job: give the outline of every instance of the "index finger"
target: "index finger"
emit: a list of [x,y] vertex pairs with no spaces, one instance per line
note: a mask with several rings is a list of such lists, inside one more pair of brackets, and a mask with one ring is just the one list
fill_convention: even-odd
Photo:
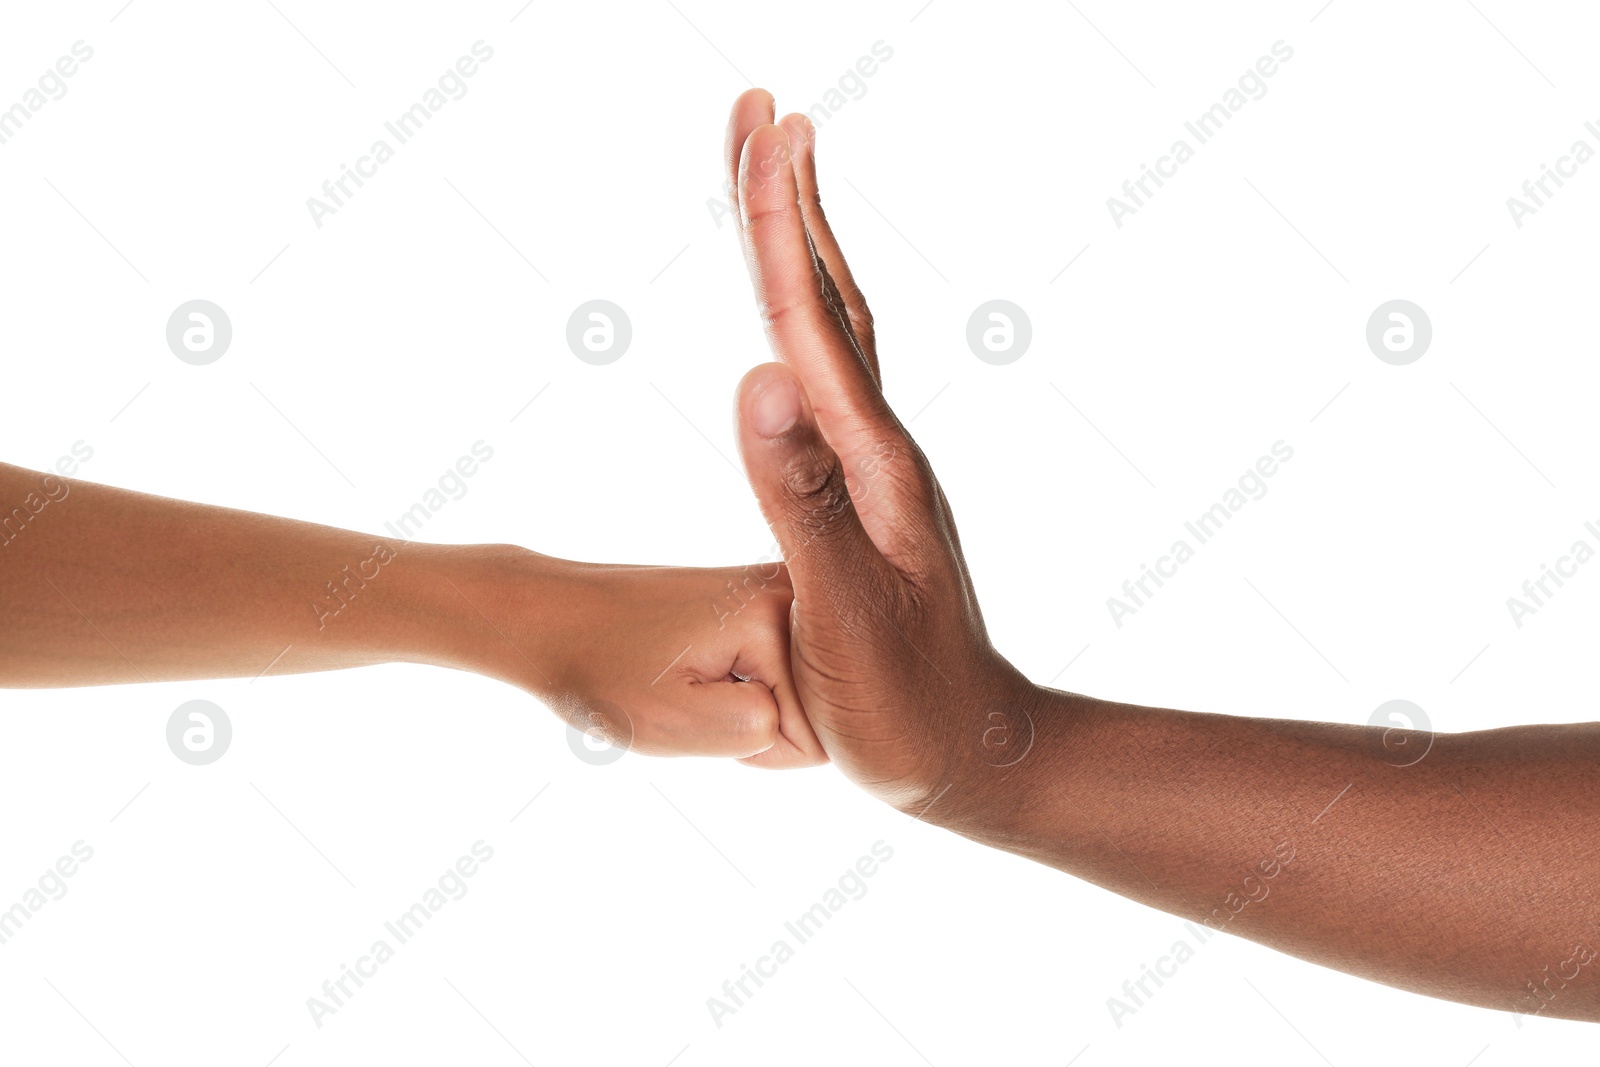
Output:
[[731,109],[724,144],[724,157],[728,194],[737,229],[742,237],[744,225],[738,190],[740,164],[743,148],[751,133],[757,126],[772,123],[774,119],[774,98],[765,89],[751,88],[737,97]]
[[846,463],[872,453],[888,437],[903,437],[903,431],[887,403],[848,324],[848,311],[827,279],[803,220],[787,135],[781,127],[767,124],[756,127],[744,143],[739,172],[739,192],[747,263],[774,355],[794,369],[809,397],[823,435]]

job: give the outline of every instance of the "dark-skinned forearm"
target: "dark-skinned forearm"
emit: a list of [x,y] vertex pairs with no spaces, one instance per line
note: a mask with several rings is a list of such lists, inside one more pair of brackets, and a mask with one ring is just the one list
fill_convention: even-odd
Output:
[[1600,846],[1589,831],[1600,814],[1594,768],[1600,764],[1600,729],[1593,724],[1530,726],[1455,735],[1385,737],[1383,728],[1193,713],[1122,705],[1041,688],[1029,711],[1034,732],[1029,754],[1010,768],[973,763],[924,817],[978,840],[1043,862],[1135,900],[1320,964],[1413,991],[1493,1008],[1600,1021],[1600,892]]

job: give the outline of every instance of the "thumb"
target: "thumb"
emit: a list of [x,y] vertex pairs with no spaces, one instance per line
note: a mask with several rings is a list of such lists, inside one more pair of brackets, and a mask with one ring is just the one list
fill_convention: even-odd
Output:
[[770,363],[754,367],[740,382],[737,404],[740,446],[748,478],[765,517],[783,550],[798,601],[813,602],[819,596],[832,605],[864,595],[871,597],[883,589],[891,569],[863,527],[852,500],[843,464],[819,431],[811,405],[799,382],[784,364]]
[[[689,732],[696,737],[700,755],[753,758],[772,749],[781,738],[779,731],[780,714],[775,694],[763,683],[752,681],[720,681],[707,683],[693,683],[690,704],[695,717]],[[685,751],[684,743],[675,739],[674,751]]]

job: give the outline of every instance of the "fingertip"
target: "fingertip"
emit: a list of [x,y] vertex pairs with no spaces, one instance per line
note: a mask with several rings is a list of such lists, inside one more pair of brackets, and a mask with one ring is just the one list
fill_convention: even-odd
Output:
[[793,199],[793,180],[789,136],[783,128],[770,122],[754,127],[746,139],[740,160],[739,181],[741,201],[748,209],[756,195],[776,195],[780,204]]
[[811,416],[809,401],[800,382],[788,367],[780,363],[766,363],[753,368],[740,380],[737,396],[736,415],[741,441],[748,435],[760,440],[769,441],[782,437]]
[[786,150],[788,146],[788,135],[786,129],[769,120],[753,127],[747,135],[744,150],[744,158],[747,163],[752,159],[764,153],[769,155],[777,151]]
[[742,396],[746,394],[753,388],[764,384],[772,380],[775,376],[784,375],[792,375],[788,368],[780,362],[770,361],[753,366],[743,375],[738,386],[738,394]]
[[778,124],[785,132],[793,152],[799,157],[810,156],[814,151],[816,128],[809,118],[804,113],[794,112],[784,116]]
[[776,377],[752,392],[747,409],[750,426],[759,436],[769,439],[779,437],[793,427],[799,420],[801,413],[801,404],[798,384],[790,377]]
[[775,106],[775,99],[769,91],[760,87],[753,87],[740,94],[736,99],[734,106],[735,111],[743,113],[753,110],[759,111],[764,108],[769,120]]
[[730,110],[725,134],[724,153],[730,191],[736,208],[738,201],[736,187],[739,181],[741,156],[750,131],[755,127],[773,122],[774,102],[771,94],[761,88],[752,88],[739,95]]
[[794,376],[787,366],[778,362],[767,362],[755,366],[745,373],[738,384],[735,395],[736,399],[736,416],[742,420],[747,414],[753,401],[762,393],[773,386],[785,380],[794,381]]
[[770,93],[760,88],[752,88],[739,95],[730,110],[728,130],[730,138],[737,136],[739,142],[732,147],[737,151],[752,128],[773,122],[774,100]]

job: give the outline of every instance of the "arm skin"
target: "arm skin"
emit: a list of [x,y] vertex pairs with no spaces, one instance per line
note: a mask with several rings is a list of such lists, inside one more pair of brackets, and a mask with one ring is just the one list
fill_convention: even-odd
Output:
[[738,98],[730,121],[726,155],[747,262],[776,363],[753,368],[739,388],[741,450],[753,489],[784,549],[795,591],[791,625],[792,665],[805,711],[833,762],[860,786],[908,814],[1051,866],[1140,902],[1324,965],[1413,991],[1491,1008],[1600,1021],[1600,786],[1600,725],[1529,726],[1449,736],[1136,707],[1032,685],[989,643],[947,501],[926,459],[883,399],[872,319],[822,213],[815,174],[814,129],[798,114],[774,125],[771,96],[754,89]]
[[581,729],[598,730],[612,743],[648,754],[733,756],[766,767],[808,766],[824,759],[796,701],[787,662],[788,577],[777,566],[718,569],[608,566],[559,560],[509,545],[458,546],[421,544],[122,490],[0,465],[0,688],[54,687],[311,672],[393,662],[428,664],[479,673],[521,687]]
[[1498,1009],[1600,1022],[1600,847],[1590,829],[1599,823],[1600,728],[1593,724],[1523,726],[1453,735],[1410,734],[1402,757],[1383,728],[1194,713],[1124,705],[1034,686],[1015,723],[1019,741],[1036,725],[1033,750],[1012,768],[994,768],[979,756],[945,768],[947,790],[925,820],[1062,870],[1145,904],[1338,970],[1427,995]]

